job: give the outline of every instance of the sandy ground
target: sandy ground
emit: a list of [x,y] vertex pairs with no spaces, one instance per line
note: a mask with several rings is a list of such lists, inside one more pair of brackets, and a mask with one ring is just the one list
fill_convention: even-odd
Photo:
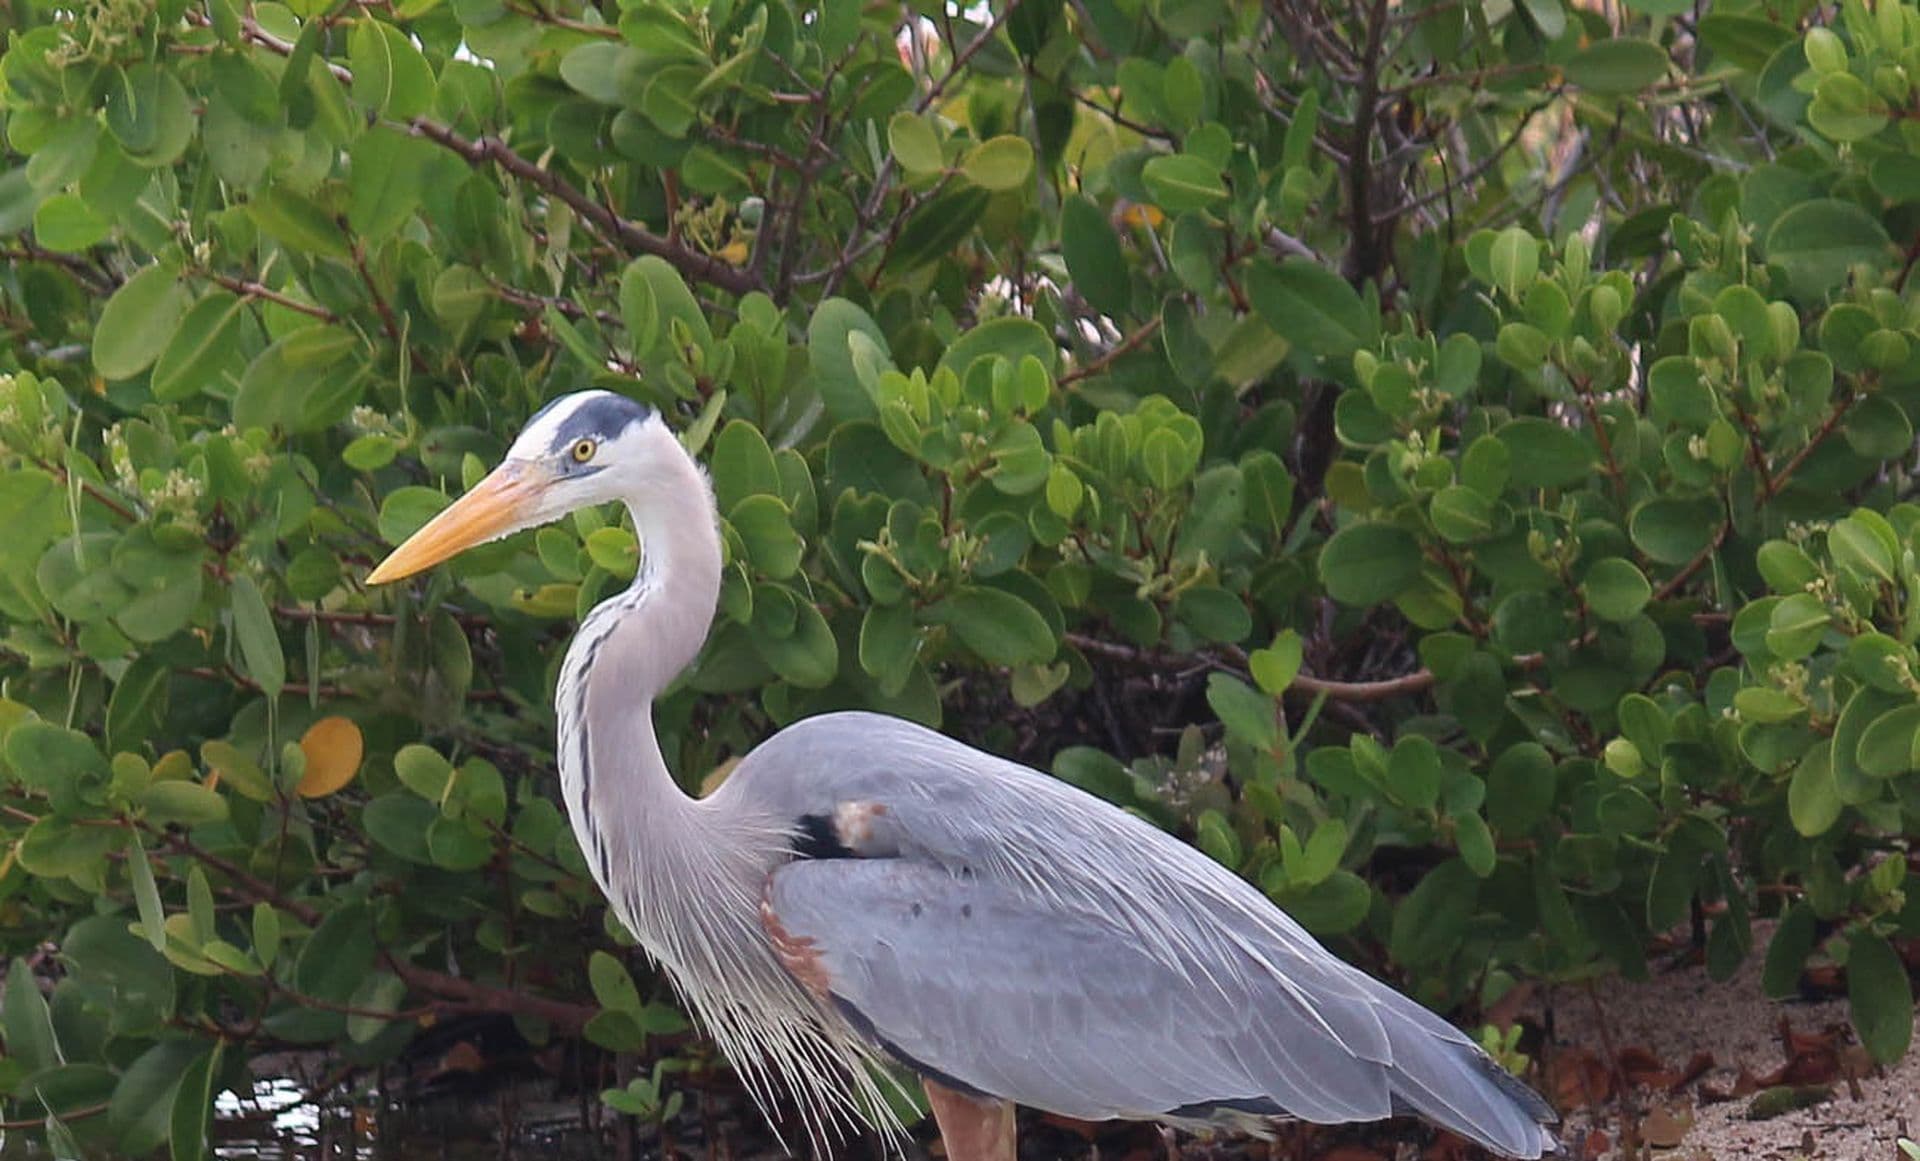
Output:
[[[1756,947],[1737,976],[1723,984],[1711,980],[1702,966],[1656,969],[1650,982],[1601,981],[1592,988],[1561,987],[1550,998],[1556,1051],[1606,1054],[1609,1042],[1615,1059],[1641,1048],[1653,1058],[1644,1065],[1683,1075],[1701,1051],[1712,1053],[1713,1067],[1672,1092],[1669,1076],[1631,1087],[1626,1101],[1612,1100],[1611,1109],[1570,1115],[1567,1136],[1574,1157],[1582,1157],[1582,1131],[1591,1127],[1603,1132],[1609,1147],[1583,1151],[1591,1158],[1657,1157],[1688,1161],[1775,1161],[1902,1161],[1897,1138],[1920,1135],[1920,1050],[1912,1051],[1895,1067],[1877,1071],[1850,1038],[1846,1000],[1776,1002],[1766,999],[1760,984],[1765,932],[1756,930]],[[1749,1120],[1752,1094],[1717,1100],[1781,1069],[1788,1059],[1780,1030],[1783,1017],[1795,1033],[1840,1046],[1842,1075],[1832,1083],[1831,1099],[1765,1120]],[[1620,1146],[1631,1116],[1640,1126],[1643,1139],[1664,1145],[1632,1153]],[[1561,1098],[1581,1083],[1562,1061]],[[1859,1073],[1851,1085],[1845,1073]]]

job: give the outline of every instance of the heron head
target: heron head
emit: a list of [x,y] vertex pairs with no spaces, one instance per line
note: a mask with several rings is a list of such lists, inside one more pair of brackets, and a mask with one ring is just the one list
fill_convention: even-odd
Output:
[[531,419],[498,467],[394,550],[368,577],[369,584],[388,583],[416,574],[471,547],[558,519],[577,509],[646,493],[667,453],[680,453],[677,439],[652,408],[609,391],[593,390],[564,395],[552,401]]

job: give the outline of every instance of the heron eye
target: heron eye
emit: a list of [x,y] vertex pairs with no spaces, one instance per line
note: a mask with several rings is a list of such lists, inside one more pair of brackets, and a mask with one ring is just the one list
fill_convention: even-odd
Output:
[[597,445],[595,441],[587,438],[583,438],[574,443],[570,450],[571,457],[575,462],[584,464],[593,458],[597,450]]

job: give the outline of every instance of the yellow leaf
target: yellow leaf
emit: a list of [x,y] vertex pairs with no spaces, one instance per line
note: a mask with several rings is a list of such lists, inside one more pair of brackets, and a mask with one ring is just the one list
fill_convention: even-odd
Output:
[[743,241],[735,240],[714,253],[716,257],[730,265],[741,266],[746,262],[750,253],[748,245]]
[[712,794],[723,784],[739,763],[740,758],[736,756],[725,760],[708,773],[702,781],[700,792],[702,797]]
[[307,763],[297,790],[301,796],[309,798],[323,797],[335,793],[352,781],[362,761],[364,750],[362,734],[356,724],[344,717],[331,716],[315,721],[299,742]]

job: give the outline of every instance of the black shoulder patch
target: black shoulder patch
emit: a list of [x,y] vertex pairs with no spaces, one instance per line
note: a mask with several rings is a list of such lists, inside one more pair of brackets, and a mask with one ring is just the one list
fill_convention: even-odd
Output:
[[581,438],[604,440],[616,438],[630,426],[644,420],[653,414],[653,409],[645,404],[611,392],[601,392],[583,401],[569,414],[555,431],[549,450],[558,455]]
[[796,857],[808,859],[840,859],[857,857],[855,852],[842,841],[831,818],[824,814],[811,813],[801,816],[797,821],[797,832],[793,840],[792,848]]

